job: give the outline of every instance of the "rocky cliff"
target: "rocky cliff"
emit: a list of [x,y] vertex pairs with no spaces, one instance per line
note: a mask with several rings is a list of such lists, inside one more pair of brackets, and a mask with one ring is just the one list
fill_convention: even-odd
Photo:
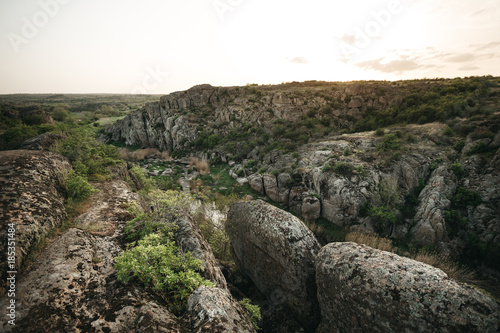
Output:
[[[499,270],[500,254],[499,222],[500,204],[498,170],[500,139],[499,86],[493,78],[457,80],[423,80],[419,81],[330,83],[318,82],[293,83],[273,86],[219,87],[203,85],[162,97],[158,103],[150,104],[106,129],[101,139],[109,141],[123,141],[127,144],[168,150],[174,155],[191,154],[205,157],[214,162],[232,162],[231,175],[242,184],[247,183],[256,191],[283,205],[296,215],[312,223],[322,217],[337,227],[374,231],[393,238],[432,247],[455,258],[488,258],[483,261]],[[384,125],[393,125],[384,132]],[[380,128],[377,132],[365,129]]]

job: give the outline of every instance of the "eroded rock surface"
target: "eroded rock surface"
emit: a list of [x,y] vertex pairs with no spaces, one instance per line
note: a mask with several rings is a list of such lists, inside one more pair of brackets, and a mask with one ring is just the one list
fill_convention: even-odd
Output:
[[16,225],[16,270],[20,270],[22,264],[31,247],[45,237],[53,228],[61,226],[66,217],[66,213],[64,205],[64,193],[62,185],[65,176],[71,169],[69,162],[60,155],[48,152],[20,150],[0,151],[0,255],[1,269],[0,296],[5,290],[6,272],[12,270],[7,268],[7,236],[8,224],[12,223]]
[[477,290],[449,279],[444,272],[431,266],[387,252],[376,250],[366,246],[353,243],[331,243],[321,249],[316,260],[316,277],[318,289],[318,298],[321,308],[321,323],[317,332],[485,332],[497,332],[500,324],[500,308],[497,302]]
[[207,279],[215,283],[219,288],[226,289],[227,285],[226,281],[213,253],[210,246],[203,236],[200,229],[194,222],[190,215],[187,215],[175,221],[178,227],[175,233],[176,241],[183,251],[192,253],[195,258],[202,260],[204,269],[203,276]]
[[232,243],[236,261],[240,270],[250,277],[260,291],[276,304],[286,304],[301,322],[311,331],[317,325],[319,312],[316,297],[314,261],[320,246],[315,237],[299,219],[292,215],[262,201],[258,200],[247,202],[239,202],[232,205],[228,215],[227,231]]
[[251,332],[255,332],[254,328],[243,308],[231,295],[227,289],[216,288],[201,286],[191,294],[188,301],[188,321],[190,324],[190,332],[211,332],[218,333],[233,332],[238,333]]

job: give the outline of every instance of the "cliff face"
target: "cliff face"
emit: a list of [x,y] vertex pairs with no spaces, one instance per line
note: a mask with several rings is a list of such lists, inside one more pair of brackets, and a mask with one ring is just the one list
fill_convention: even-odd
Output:
[[158,103],[151,103],[136,112],[130,114],[106,130],[107,139],[113,141],[125,141],[127,145],[137,145],[147,147],[156,147],[162,150],[172,150],[190,147],[190,143],[194,141],[204,129],[213,129],[215,134],[225,135],[231,129],[237,128],[243,123],[249,123],[266,128],[271,128],[276,120],[296,122],[311,109],[330,108],[332,118],[342,127],[349,127],[355,119],[359,119],[368,110],[380,110],[392,106],[401,105],[403,94],[408,94],[408,88],[388,88],[382,97],[379,86],[372,84],[332,84],[326,87],[312,83],[300,89],[292,85],[277,88],[276,86],[246,87],[231,87],[225,88],[202,85],[196,86],[186,91],[176,92],[162,97]]

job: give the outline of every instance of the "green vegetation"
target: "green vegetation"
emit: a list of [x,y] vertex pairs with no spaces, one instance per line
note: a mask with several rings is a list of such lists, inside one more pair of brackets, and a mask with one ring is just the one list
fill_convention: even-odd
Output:
[[384,135],[384,139],[376,148],[380,151],[391,151],[400,149],[399,139],[398,138],[397,134],[393,133],[389,134]]
[[192,257],[191,253],[182,253],[173,240],[172,233],[154,233],[146,236],[137,242],[137,246],[130,248],[117,257],[115,266],[118,280],[127,283],[132,277],[136,277],[139,281],[150,287],[169,304],[171,309],[176,313],[181,313],[186,307],[186,303],[189,296],[199,285],[214,286],[212,282],[206,280],[198,273],[202,268],[202,262]]
[[259,328],[258,323],[261,319],[262,318],[259,306],[251,304],[251,300],[247,298],[242,299],[244,300],[239,301],[239,302],[244,308],[254,327],[258,332]]
[[88,183],[84,177],[73,171],[67,176],[67,178],[64,183],[64,186],[66,190],[68,198],[72,200],[82,200],[88,198],[92,194],[96,192],[96,191],[92,185]]
[[451,200],[452,204],[452,207],[463,208],[469,206],[477,207],[478,205],[482,203],[481,197],[480,197],[478,193],[474,191],[468,190],[462,187],[459,187],[456,193]]
[[463,175],[464,171],[461,163],[457,161],[456,161],[451,164],[451,168],[452,172],[456,175],[457,178],[461,178]]

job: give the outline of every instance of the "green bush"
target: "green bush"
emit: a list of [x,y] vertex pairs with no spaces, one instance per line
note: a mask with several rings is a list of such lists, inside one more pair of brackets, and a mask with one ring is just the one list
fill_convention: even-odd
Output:
[[376,148],[380,151],[385,151],[398,150],[400,147],[398,137],[396,134],[392,133],[392,134],[385,135],[385,137],[383,141]]
[[88,197],[97,191],[86,179],[86,178],[80,175],[73,171],[69,175],[64,183],[67,193],[68,198],[76,200],[82,200]]
[[459,231],[464,229],[467,223],[467,220],[463,218],[460,212],[456,210],[453,210],[449,211],[445,211],[444,216],[449,235],[451,236],[455,236]]
[[244,300],[239,301],[239,302],[244,308],[254,327],[258,332],[259,328],[258,323],[261,319],[262,318],[259,305],[252,305],[250,299],[246,298],[242,299]]
[[451,168],[452,172],[457,176],[455,177],[461,178],[464,172],[463,167],[461,163],[457,161],[456,161],[451,164]]
[[119,255],[116,259],[115,269],[117,270],[117,280],[127,283],[133,276],[141,282],[150,287],[169,304],[172,310],[177,313],[181,313],[185,309],[187,300],[190,294],[200,285],[211,286],[215,285],[211,282],[206,280],[197,272],[202,270],[202,262],[194,257],[189,253],[183,254],[176,245],[171,236],[160,233],[154,233],[146,236],[142,239],[138,241],[137,246],[129,249]]
[[351,175],[354,170],[354,166],[351,164],[346,162],[338,161],[333,167],[334,172],[341,175],[346,176]]
[[477,207],[478,205],[482,203],[482,199],[478,193],[474,191],[468,190],[462,187],[459,187],[456,194],[453,196],[451,202],[452,202],[452,206],[460,209],[469,206]]
[[397,216],[392,208],[384,206],[371,206],[368,212],[369,216],[371,216],[374,227],[377,232],[382,232],[388,227],[396,224],[397,220]]

